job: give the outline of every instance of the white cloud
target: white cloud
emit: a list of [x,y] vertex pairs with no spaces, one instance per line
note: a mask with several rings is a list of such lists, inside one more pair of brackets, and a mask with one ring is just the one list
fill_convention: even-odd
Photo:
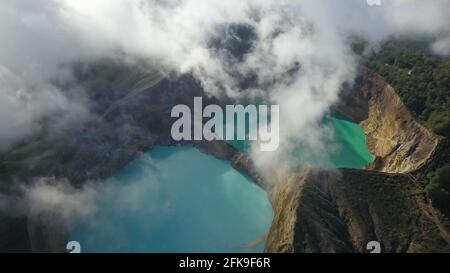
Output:
[[[320,126],[318,121],[336,99],[342,83],[354,79],[357,61],[350,50],[348,37],[357,34],[376,44],[391,36],[429,37],[433,42],[431,48],[436,54],[450,55],[450,0],[398,0],[382,1],[382,7],[368,6],[365,0],[302,0],[66,0],[1,0],[0,5],[0,152],[39,130],[39,120],[51,114],[65,117],[60,123],[69,123],[88,114],[80,102],[69,99],[51,83],[51,79],[70,79],[70,71],[63,65],[78,62],[92,62],[105,58],[125,60],[142,59],[178,73],[192,72],[211,94],[240,96],[236,71],[242,75],[255,74],[259,84],[244,93],[256,97],[261,96],[281,106],[281,122],[280,149],[275,153],[260,153],[255,149],[253,156],[260,166],[282,161],[298,142],[302,142],[312,151],[310,156],[327,156],[322,143],[328,137],[330,128]],[[68,181],[56,181],[52,179],[42,179],[24,192],[32,213],[55,211],[68,220],[74,215],[89,215],[95,211],[99,196],[99,189],[88,185],[81,190],[73,188]],[[219,27],[238,23],[251,25],[257,34],[252,49],[241,62],[222,52],[210,49],[211,38],[223,35]],[[102,193],[109,191],[118,195],[125,189],[129,195],[123,206],[136,206],[143,187],[154,187],[157,193],[157,184],[146,184],[142,182],[130,188],[104,187]],[[1,196],[0,209],[6,209],[12,206]]]
[[48,213],[55,214],[60,219],[69,224],[80,217],[85,217],[93,214],[96,210],[95,202],[98,197],[96,189],[89,185],[84,186],[82,189],[77,189],[72,186],[68,180],[57,180],[54,178],[40,178],[31,186],[24,188],[24,198],[23,200],[28,210],[28,215],[35,216],[50,214]]
[[[65,78],[69,73],[60,65],[75,62],[94,62],[99,58],[143,59],[179,73],[193,72],[211,94],[239,96],[239,86],[235,74],[239,72],[244,75],[255,73],[260,85],[245,93],[257,96],[262,95],[281,105],[282,141],[289,147],[290,139],[297,137],[319,146],[321,132],[304,134],[321,116],[335,99],[342,83],[354,77],[356,62],[348,44],[348,37],[352,34],[358,34],[376,43],[392,35],[427,36],[434,40],[432,49],[439,54],[448,54],[450,31],[450,0],[401,0],[383,1],[380,7],[370,6],[363,0],[336,1],[326,0],[281,0],[166,0],[36,0],[31,2],[23,0],[5,0],[0,3],[0,63],[3,73],[2,82],[11,82],[0,90],[2,115],[2,125],[7,127],[0,136],[0,140],[6,148],[13,139],[33,133],[36,119],[52,112],[55,106],[59,109],[70,108],[71,103],[48,80],[52,78]],[[253,27],[257,35],[253,49],[242,62],[231,59],[228,55],[212,50],[209,46],[212,37],[222,36],[219,26],[244,23]],[[23,96],[33,98],[24,103]],[[288,70],[293,73],[287,78]],[[291,69],[301,67],[298,71]]]

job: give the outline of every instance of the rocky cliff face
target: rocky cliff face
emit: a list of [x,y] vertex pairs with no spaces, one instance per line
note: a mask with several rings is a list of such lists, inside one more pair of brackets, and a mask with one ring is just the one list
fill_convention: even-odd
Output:
[[266,245],[266,252],[346,252],[368,252],[365,247],[369,241],[377,241],[381,243],[382,252],[419,252],[450,251],[450,243],[447,231],[441,225],[434,210],[424,203],[415,193],[415,188],[406,175],[396,174],[384,174],[370,171],[345,169],[341,170],[324,170],[308,168],[304,169],[300,168],[289,173],[279,173],[275,179],[281,180],[273,200],[275,216]]
[[429,131],[425,127],[418,123],[407,109],[393,88],[389,85],[377,74],[367,69],[363,69],[361,75],[356,79],[356,83],[352,88],[348,87],[343,90],[340,101],[335,108],[341,115],[355,122],[360,123],[367,137],[367,145],[370,151],[375,157],[374,162],[366,167],[367,169],[380,171],[390,173],[407,173],[419,169],[427,163],[433,154],[440,142],[440,138]]
[[[427,166],[439,152],[442,140],[415,121],[393,89],[377,73],[364,69],[352,88],[345,88],[340,101],[336,106],[336,111],[348,119],[361,124],[366,135],[368,148],[376,158],[365,170],[329,170],[304,168],[274,173],[267,184],[277,185],[270,189],[275,213],[275,217],[266,245],[266,252],[368,252],[365,247],[369,241],[381,242],[382,252],[450,252],[450,224],[447,218],[416,194],[416,182],[409,173],[416,172]],[[251,163],[242,159],[234,165],[251,167]]]

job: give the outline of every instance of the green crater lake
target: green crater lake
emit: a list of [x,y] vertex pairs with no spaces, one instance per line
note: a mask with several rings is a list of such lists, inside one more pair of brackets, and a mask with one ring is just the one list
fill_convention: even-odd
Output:
[[[93,211],[77,221],[71,232],[72,239],[81,243],[82,252],[253,252],[262,252],[264,248],[264,239],[271,225],[273,217],[273,210],[265,192],[245,176],[233,169],[229,163],[201,153],[194,148],[182,147],[157,147],[131,162],[107,181],[97,185]],[[365,137],[359,125],[338,118],[326,118],[324,122],[332,126],[334,132],[332,137],[327,143],[330,147],[331,155],[328,160],[316,159],[308,157],[307,162],[313,165],[333,165],[339,167],[361,168],[373,159],[365,144]],[[308,153],[307,148],[300,146],[296,152],[300,163],[306,163],[302,156],[303,152]],[[242,141],[231,143],[243,151],[249,146]]]

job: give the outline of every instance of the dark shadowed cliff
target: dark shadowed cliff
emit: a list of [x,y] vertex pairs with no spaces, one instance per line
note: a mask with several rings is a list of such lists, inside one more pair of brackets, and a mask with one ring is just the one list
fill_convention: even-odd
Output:
[[366,244],[371,241],[380,241],[383,252],[433,252],[450,251],[450,233],[440,226],[439,214],[416,195],[414,185],[406,175],[396,174],[385,174],[367,171],[345,169],[339,170],[299,169],[292,174],[286,175],[280,174],[279,178],[285,183],[278,189],[274,199],[275,218],[266,245],[266,251],[271,252],[366,252]]

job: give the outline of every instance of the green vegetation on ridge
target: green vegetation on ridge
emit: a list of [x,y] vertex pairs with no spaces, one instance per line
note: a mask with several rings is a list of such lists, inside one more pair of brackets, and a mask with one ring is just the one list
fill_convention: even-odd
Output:
[[367,62],[367,66],[375,71],[383,77],[388,83],[392,85],[407,107],[417,118],[420,122],[438,134],[446,137],[450,136],[450,58],[439,57],[431,54],[421,47],[416,46],[394,41],[390,41],[381,47],[380,51],[372,56]]
[[443,167],[437,169],[436,171],[428,173],[427,177],[430,183],[425,187],[425,191],[427,195],[435,203],[432,204],[447,214],[450,214],[450,170],[450,164],[448,164]]
[[[421,43],[394,41],[389,41],[381,47],[380,51],[374,54],[367,60],[366,65],[379,74],[394,88],[411,113],[424,125],[437,134],[446,137],[443,146],[435,157],[434,163],[423,173],[419,173],[415,175],[420,183],[417,192],[429,198],[435,206],[445,214],[450,216],[450,170],[448,146],[450,134],[450,59],[434,55],[427,51],[427,46]],[[355,45],[355,50],[360,51],[359,45]]]

